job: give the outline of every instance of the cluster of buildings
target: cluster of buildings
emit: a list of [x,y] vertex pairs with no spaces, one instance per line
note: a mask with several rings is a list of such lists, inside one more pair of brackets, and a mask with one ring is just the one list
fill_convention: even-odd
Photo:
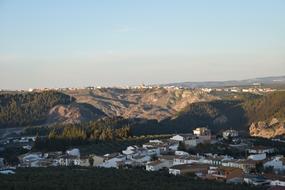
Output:
[[[136,146],[130,146],[121,153],[113,154],[104,156],[103,163],[98,165],[98,167],[112,167],[117,168],[142,167],[151,172],[152,171],[167,170],[169,174],[176,175],[183,175],[191,173],[202,179],[215,180],[224,181],[228,183],[247,183],[252,185],[285,186],[285,178],[283,177],[285,173],[285,158],[282,156],[269,156],[275,152],[274,148],[266,147],[252,147],[247,149],[248,155],[247,157],[238,159],[227,155],[219,155],[212,153],[193,155],[179,149],[182,142],[185,145],[186,149],[205,143],[215,145],[217,141],[208,128],[198,128],[193,130],[193,134],[174,135],[170,139],[158,140],[151,140],[140,147]],[[238,139],[238,132],[231,130],[226,130],[223,134],[223,138]],[[272,172],[264,174],[258,171],[260,166],[261,164],[265,169],[272,169]]]
[[97,166],[102,163],[103,163],[104,158],[96,155],[81,156],[80,151],[79,149],[75,148],[73,149],[68,150],[65,152],[59,151],[43,153],[41,152],[35,152],[24,154],[18,157],[20,162],[18,166],[19,167],[48,167],[67,166],[83,166],[81,167]]
[[[276,149],[268,147],[253,147],[247,148],[247,157],[238,159],[227,155],[218,155],[214,153],[196,154],[190,154],[185,150],[196,147],[199,144],[208,144],[216,147],[216,143],[220,143],[211,132],[208,128],[197,128],[190,134],[175,135],[168,139],[156,140],[152,140],[140,146],[133,145],[128,147],[120,153],[112,153],[101,156],[90,154],[92,155],[82,156],[79,149],[75,148],[64,152],[59,151],[43,153],[39,152],[32,152],[19,156],[20,163],[17,167],[45,167],[68,166],[96,167],[113,168],[126,168],[139,167],[151,172],[162,170],[166,170],[169,174],[178,175],[192,174],[202,179],[223,181],[229,183],[246,183],[254,185],[285,186],[285,158],[281,155],[271,156]],[[238,139],[238,132],[231,130],[226,130],[222,135],[224,139]],[[264,174],[259,171],[260,166],[271,171]],[[0,158],[0,167],[4,167],[3,159]],[[0,169],[1,173],[14,171],[8,170],[4,171]],[[181,148],[183,143],[183,151]]]
[[[72,91],[88,89],[86,90],[106,89],[110,88],[127,89],[154,89],[158,88],[171,89],[177,90],[182,89],[192,89],[188,87],[169,85],[164,86],[158,85],[147,85],[141,84],[143,85],[131,86],[118,86],[108,87],[96,86],[80,87],[76,87],[56,88],[30,88],[27,90],[17,90],[15,91],[22,92],[26,92],[24,91],[33,92],[40,92],[53,90],[60,91]],[[268,88],[262,88],[261,89],[260,84],[254,84],[253,87],[234,87],[222,88],[224,87],[218,88],[195,88],[200,90],[203,92],[209,93],[214,91],[215,92],[231,92],[235,93],[239,92],[252,93],[266,93],[276,91],[276,89]],[[0,91],[12,91],[10,90],[0,89]]]
[[[276,89],[269,88],[253,87],[247,87],[249,88],[241,87],[231,87],[227,88],[201,88],[202,91],[207,92],[208,92],[208,93],[213,91],[220,92],[231,92],[236,93],[240,92],[241,94],[241,92],[248,93],[266,93],[276,91]],[[260,85],[255,85],[258,86]]]
[[22,92],[26,91],[31,92],[40,92],[53,90],[60,91],[69,91],[84,90],[88,90],[105,89],[111,88],[126,89],[153,89],[157,88],[174,89],[184,89],[183,87],[171,86],[161,86],[147,85],[141,84],[143,85],[131,86],[121,86],[107,87],[97,86],[79,87],[75,87],[57,88],[30,88],[27,90],[17,90]]
[[36,137],[34,136],[27,136],[25,137],[7,137],[0,140],[0,151],[3,151],[4,149],[5,148],[2,146],[7,146],[5,145],[12,146],[17,145],[17,147],[21,147],[26,150],[30,151],[32,148],[33,143],[36,141]]

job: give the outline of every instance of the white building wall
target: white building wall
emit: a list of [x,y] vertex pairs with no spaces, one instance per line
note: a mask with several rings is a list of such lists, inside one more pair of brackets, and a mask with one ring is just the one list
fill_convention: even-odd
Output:
[[285,181],[273,180],[271,180],[270,183],[271,186],[281,186],[285,187]]
[[248,156],[248,160],[249,159],[253,160],[258,161],[266,159],[266,154],[264,153],[262,154],[255,154]]
[[169,169],[169,174],[176,175],[180,175],[180,170],[174,169]]

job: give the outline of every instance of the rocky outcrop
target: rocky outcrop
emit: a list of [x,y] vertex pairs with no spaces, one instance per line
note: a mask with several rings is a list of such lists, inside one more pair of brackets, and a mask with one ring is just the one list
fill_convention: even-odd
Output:
[[77,102],[83,103],[87,103],[103,111],[107,115],[111,117],[115,117],[117,116],[125,118],[137,118],[150,119],[161,120],[172,117],[191,103],[209,101],[219,99],[215,96],[213,96],[200,90],[176,89],[155,88],[151,89],[128,89],[108,88],[104,88],[100,89],[89,90],[85,89],[79,90],[71,90],[64,92],[75,98]]
[[275,118],[274,118],[269,122],[261,121],[253,123],[252,123],[249,129],[250,135],[253,136],[267,138],[273,138],[277,136],[280,136],[285,135],[285,128],[284,121],[281,121]]

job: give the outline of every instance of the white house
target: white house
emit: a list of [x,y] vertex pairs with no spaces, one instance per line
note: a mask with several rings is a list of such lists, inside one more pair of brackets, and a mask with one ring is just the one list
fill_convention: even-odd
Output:
[[32,148],[32,146],[30,145],[25,145],[21,147],[24,149],[29,150],[33,149]]
[[201,175],[201,174],[206,172],[208,169],[208,165],[202,164],[184,164],[180,165],[175,165],[170,168],[169,169],[169,174],[176,175],[182,175],[188,173],[195,173],[197,175]]
[[189,153],[182,151],[175,151],[175,155],[180,156],[189,156]]
[[90,158],[88,157],[81,157],[80,160],[80,166],[85,167],[89,167],[90,165]]
[[204,136],[208,138],[208,140],[211,140],[211,132],[208,128],[204,127],[200,127],[202,128],[195,128],[197,129],[193,130],[193,134],[199,137],[202,136]]
[[104,161],[104,157],[95,155],[90,155],[90,157],[93,161],[93,166],[97,166],[103,163]]
[[127,159],[130,159],[133,155],[134,153],[135,155],[136,149],[136,148],[132,146],[128,146],[130,147],[127,147],[127,149],[122,151],[123,154],[127,156]]
[[138,166],[143,166],[147,164],[147,161],[148,163],[151,159],[151,157],[147,155],[137,155],[139,156],[134,156],[129,163],[131,164],[129,165]]
[[222,134],[224,139],[235,138],[237,138],[239,135],[238,131],[230,129],[231,130],[227,130],[222,133],[224,134]]
[[194,147],[195,147],[199,144],[203,142],[199,137],[193,136],[193,137],[188,139],[184,141],[184,143],[187,148]]
[[155,160],[157,161],[153,161],[146,164],[146,170],[149,171],[158,171],[164,168],[168,168],[172,166],[170,162],[168,161],[170,160]]
[[20,166],[25,167],[37,167],[38,165],[38,161],[42,159],[43,159],[42,154],[41,152],[36,152],[38,153],[29,153],[22,155],[21,155],[18,157],[20,161]]
[[244,182],[248,184],[257,186],[260,185],[269,185],[270,183],[265,177],[261,176],[252,175],[248,175],[244,177]]
[[160,154],[160,148],[154,147],[152,148],[147,148],[147,155],[152,156],[159,156]]
[[250,148],[248,150],[249,153],[254,154],[261,154],[266,153],[264,154],[274,153],[275,149],[274,151],[274,148],[270,148],[269,146],[269,148],[260,146],[256,147]]
[[67,155],[62,156],[61,159],[60,157],[58,161],[59,165],[64,166],[79,166],[81,162],[79,157],[77,156]]
[[173,155],[162,155],[158,157],[158,161],[159,160],[163,162],[166,162],[167,168],[168,168],[172,166],[173,166],[174,158],[177,156]]
[[280,186],[285,187],[285,179],[281,180],[277,179],[270,179],[269,182],[270,180],[270,185],[273,186]]
[[256,165],[257,161],[252,160],[240,159],[236,160],[238,159],[232,159],[230,160],[222,160],[222,166],[229,167],[239,168],[242,169],[245,173],[249,173],[250,171],[255,169],[256,167]]
[[212,156],[204,157],[204,158],[199,160],[199,163],[213,165],[222,165],[222,162],[224,157],[222,156],[217,156],[216,155]]
[[285,169],[285,158],[282,156],[277,156],[275,157],[271,160],[268,161],[264,163],[264,167],[266,168],[271,167],[273,167],[274,170],[280,171],[284,171]]
[[22,157],[22,161],[25,162],[31,162],[36,161],[42,159],[42,153],[30,153],[32,154],[27,154]]
[[75,156],[80,157],[80,152],[78,148],[74,148],[74,149],[67,150],[66,153],[71,156]]
[[182,165],[177,165],[173,166],[170,168],[169,169],[169,174],[176,175],[181,175],[183,170],[188,170],[188,169],[190,170],[191,169],[191,165],[187,164],[180,164]]
[[285,187],[285,180],[279,181],[281,180],[270,180],[270,185],[273,186],[280,186]]
[[265,160],[266,158],[266,154],[264,153],[260,154],[253,154],[248,156],[248,160],[249,159],[257,161]]
[[149,143],[152,143],[160,144],[164,143],[160,140],[156,139],[152,140],[149,140]]
[[144,144],[143,145],[142,147],[146,149],[151,148],[158,148],[160,149],[160,153],[165,153],[165,154],[169,152],[169,144],[168,142],[164,142],[160,140],[149,140],[149,142]]
[[169,139],[175,141],[179,141],[183,142],[185,139],[186,138],[180,135],[176,135],[172,137]]
[[119,163],[125,161],[126,161],[126,156],[124,155],[119,155],[117,156],[109,158],[111,157],[109,157],[105,160],[104,161],[102,164],[98,165],[99,167],[112,168],[117,168],[119,167]]
[[174,143],[170,144],[168,148],[169,148],[169,151],[177,151],[179,146],[179,143]]
[[201,158],[201,157],[190,155],[192,156],[179,156],[175,157],[173,161],[173,165],[179,165],[186,164],[199,163]]
[[269,181],[271,186],[285,187],[285,176],[283,175],[270,174],[266,174],[265,176],[268,180]]

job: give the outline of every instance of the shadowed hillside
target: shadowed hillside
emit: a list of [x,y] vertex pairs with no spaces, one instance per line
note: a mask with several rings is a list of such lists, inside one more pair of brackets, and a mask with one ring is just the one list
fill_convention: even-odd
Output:
[[47,92],[19,93],[6,93],[0,95],[0,127],[19,127],[37,125],[56,123],[78,123],[83,121],[87,121],[97,119],[105,115],[103,112],[95,108],[91,105],[81,103],[76,103],[74,98],[63,93],[55,91],[45,91]]
[[[268,125],[261,126],[269,126],[270,121],[274,118],[278,119],[279,125],[274,124],[275,132],[269,137],[280,135],[279,131],[283,131],[283,123],[285,116],[285,92],[281,91],[262,95],[257,95],[246,93],[221,93],[211,94],[196,90],[174,89],[155,88],[151,89],[127,89],[105,88],[105,89],[64,91],[64,93],[54,91],[37,93],[24,93],[4,94],[0,95],[0,127],[8,127],[34,125],[70,124],[92,121],[105,117],[114,118],[120,117],[125,119],[132,129],[132,133],[136,135],[191,132],[195,127],[209,127],[212,131],[217,132],[230,128],[248,132],[249,126],[255,122],[268,122]],[[267,127],[259,127],[262,125],[252,125],[251,135],[258,136],[255,131],[263,130]],[[262,131],[258,134],[270,134]]]
[[43,123],[46,120],[49,110],[55,106],[60,104],[65,105],[70,103],[74,101],[74,99],[67,95],[54,91],[46,91],[48,92],[34,93],[27,93],[5,94],[0,94],[0,127],[22,126],[27,125],[35,125]]
[[[209,127],[212,131],[217,132],[230,128],[232,129],[241,130],[247,133],[249,132],[249,128],[253,122],[257,124],[252,125],[251,135],[256,136],[272,137],[285,134],[284,124],[285,114],[284,110],[285,92],[280,91],[260,96],[250,95],[238,95],[238,98],[233,98],[233,96],[220,96],[223,100],[218,100],[206,102],[198,102],[189,105],[180,111],[177,115],[172,118],[163,120],[164,121],[159,122],[152,120],[141,122],[134,127],[134,133],[143,134],[147,134],[151,133],[155,134],[164,133],[179,133],[183,132],[187,133],[192,132],[193,129],[197,127]],[[271,124],[273,118],[277,118],[275,123]],[[261,126],[261,122],[266,124]]]
[[218,99],[217,97],[201,91],[199,90],[173,89],[156,88],[150,89],[128,89],[106,88],[101,89],[89,90],[82,90],[66,91],[67,94],[76,98],[77,102],[83,103],[87,103],[103,111],[107,115],[112,117],[117,116],[127,118],[139,118],[148,119],[162,120],[166,118],[171,117],[192,103],[199,102],[209,101]]

